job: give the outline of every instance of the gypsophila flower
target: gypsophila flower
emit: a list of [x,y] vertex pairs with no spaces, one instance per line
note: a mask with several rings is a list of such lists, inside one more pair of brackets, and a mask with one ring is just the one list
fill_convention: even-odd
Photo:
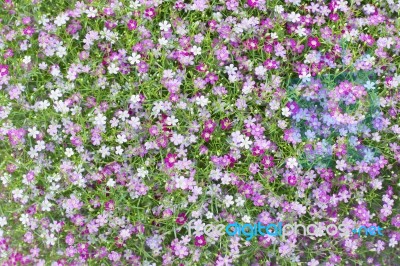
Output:
[[[1,3],[0,68],[0,260],[4,265],[282,265],[288,264],[323,265],[400,265],[399,259],[395,256],[400,240],[399,190],[400,156],[399,94],[400,76],[398,72],[400,45],[398,12],[400,8],[396,1],[311,1],[289,0],[280,3],[262,0],[190,1],[135,0],[124,1],[53,1],[50,7],[46,1],[6,1]],[[303,234],[271,235],[273,227],[261,234],[262,226],[295,224],[309,226],[315,226]],[[378,227],[383,235],[366,233],[362,228]],[[329,233],[323,229],[334,225],[342,230]]]

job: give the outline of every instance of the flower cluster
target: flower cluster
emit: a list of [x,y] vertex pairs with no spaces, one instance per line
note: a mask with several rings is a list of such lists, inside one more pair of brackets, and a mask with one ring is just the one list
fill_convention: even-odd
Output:
[[[203,0],[131,0],[84,1],[4,0],[0,13],[0,265],[208,265],[365,265],[400,265],[397,253],[400,240],[399,188],[400,158],[400,60],[400,5],[394,1],[371,1],[229,0],[225,1]],[[300,234],[282,238],[267,234],[248,240],[237,236],[204,234],[206,224],[227,224],[235,222],[254,223],[342,224],[350,230],[362,226],[381,226],[385,236],[366,237],[358,234],[313,237]],[[187,226],[192,219],[196,221],[196,235],[191,235]]]

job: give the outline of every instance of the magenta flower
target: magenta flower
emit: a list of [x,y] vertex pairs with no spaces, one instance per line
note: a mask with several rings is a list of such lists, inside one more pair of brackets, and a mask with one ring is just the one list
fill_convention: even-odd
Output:
[[290,175],[289,177],[288,175],[287,181],[290,186],[295,186],[297,183],[297,177],[294,175]]
[[8,65],[0,64],[0,76],[5,76],[9,74],[9,67]]
[[110,211],[114,210],[115,206],[115,204],[114,200],[110,199],[112,200],[107,201],[104,205],[105,210]]
[[258,146],[254,146],[252,149],[252,155],[255,156],[262,156],[260,155],[264,154],[265,150],[262,149]]
[[24,143],[24,138],[26,134],[26,131],[22,128],[18,129],[10,129],[7,133],[9,140],[10,144],[13,146],[15,146],[21,143]]
[[228,119],[230,118],[225,118],[221,120],[220,121],[220,125],[222,130],[228,130],[232,128],[232,122]]
[[201,138],[206,142],[208,142],[211,138],[211,133],[207,130],[203,130],[201,134]]
[[204,235],[200,235],[202,236],[195,236],[195,246],[201,247],[199,246],[205,246],[207,243],[205,238]]
[[247,4],[251,7],[253,8],[257,6],[258,2],[258,0],[247,0]]
[[299,106],[295,101],[291,101],[287,103],[286,106],[286,108],[287,106],[293,115],[294,115],[298,113],[299,111]]
[[213,133],[216,126],[216,123],[212,120],[210,119],[206,121],[204,125],[204,130],[209,132],[212,133]]
[[149,8],[144,11],[144,16],[149,19],[153,19],[156,15],[155,9],[153,8]]
[[32,36],[35,32],[34,28],[30,26],[27,26],[27,27],[23,29],[23,34],[30,36]]
[[316,37],[309,37],[308,39],[308,43],[307,43],[310,48],[312,49],[316,49],[321,45],[318,38]]
[[187,217],[185,213],[179,213],[177,218],[176,221],[177,224],[182,225],[187,221]]
[[263,156],[262,160],[261,161],[261,162],[265,168],[270,168],[274,166],[275,165],[274,161],[274,157],[272,156]]
[[131,31],[136,29],[138,24],[136,20],[132,20],[132,19],[128,21],[127,26],[130,31],[131,29]]
[[177,154],[168,153],[165,159],[164,158],[164,162],[167,168],[172,168],[175,164],[177,160]]
[[395,215],[392,219],[391,222],[392,225],[398,228],[400,228],[400,214]]

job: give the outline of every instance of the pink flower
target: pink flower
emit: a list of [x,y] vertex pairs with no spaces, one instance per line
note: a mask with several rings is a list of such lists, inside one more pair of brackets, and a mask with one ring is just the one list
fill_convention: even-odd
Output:
[[196,236],[195,239],[195,246],[205,246],[207,243],[204,236],[202,235],[200,236]]
[[213,133],[216,126],[216,123],[212,120],[210,119],[206,121],[204,125],[204,130],[209,132],[212,133]]
[[288,184],[291,186],[295,186],[297,183],[297,177],[293,175],[292,175],[288,177]]
[[211,137],[211,133],[209,131],[203,130],[201,134],[201,138],[206,142],[207,142],[209,141]]
[[264,156],[262,159],[261,163],[262,163],[265,168],[270,168],[274,166],[275,165],[274,162],[274,157],[272,156]]
[[114,210],[115,206],[115,204],[114,200],[110,200],[106,202],[104,208],[105,206],[105,210],[110,211]]
[[34,28],[30,26],[27,26],[25,29],[24,27],[23,34],[30,36],[32,36],[35,32]]
[[177,154],[174,154],[168,153],[166,158],[164,160],[165,164],[167,168],[172,168],[175,164],[177,160]]
[[156,15],[155,9],[153,8],[149,8],[144,11],[144,16],[149,19],[153,19]]
[[177,224],[182,225],[187,221],[187,217],[185,213],[180,213],[177,218],[176,221]]
[[0,76],[5,76],[9,74],[9,66],[7,65],[0,64]]
[[222,130],[229,130],[232,126],[232,122],[228,119],[230,118],[225,118],[220,121],[220,125]]
[[251,7],[253,8],[257,6],[258,2],[258,0],[247,0],[247,4]]
[[137,21],[133,20],[129,20],[127,24],[128,29],[131,30],[131,31],[136,29],[138,24],[137,25]]
[[309,37],[308,40],[308,46],[312,49],[317,49],[320,45],[319,39],[316,37]]

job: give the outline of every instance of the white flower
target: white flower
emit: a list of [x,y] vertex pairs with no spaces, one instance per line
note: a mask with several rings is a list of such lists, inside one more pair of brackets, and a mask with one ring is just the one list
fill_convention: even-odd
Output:
[[104,158],[110,155],[110,151],[109,147],[107,147],[104,145],[102,145],[99,151],[101,153],[101,157]]
[[141,3],[137,0],[138,1],[134,1],[130,2],[130,3],[129,7],[135,10],[139,8],[141,5]]
[[65,13],[63,13],[59,15],[55,18],[54,23],[55,24],[59,27],[65,24],[66,24],[69,19],[68,15]]
[[109,187],[115,187],[116,182],[111,178],[107,181],[106,185]]
[[275,11],[276,12],[280,14],[284,11],[284,10],[283,6],[279,5],[277,5],[277,7],[276,5],[274,9]]
[[245,206],[244,205],[245,202],[242,197],[238,197],[235,201],[236,202],[236,206],[239,207]]
[[269,105],[272,111],[273,110],[278,110],[280,106],[280,105],[279,101],[275,100],[272,100],[269,104]]
[[221,179],[221,184],[226,185],[228,185],[231,180],[231,178],[229,174],[227,173],[225,173]]
[[23,213],[19,219],[20,222],[24,225],[28,225],[29,221],[29,215],[25,213],[24,214]]
[[364,87],[368,90],[374,90],[375,88],[375,82],[367,81],[364,85]]
[[138,103],[140,100],[140,96],[138,95],[132,95],[130,99],[130,101],[134,104]]
[[47,17],[46,15],[42,15],[39,21],[39,24],[46,26],[46,24],[50,21]]
[[225,66],[225,73],[227,73],[229,75],[235,75],[237,70],[237,66],[236,68],[233,64],[228,65],[230,66]]
[[7,224],[7,220],[6,217],[0,217],[0,227],[2,227],[6,225]]
[[134,52],[133,52],[131,56],[129,57],[128,58],[129,63],[132,65],[134,65],[140,62],[140,60],[141,56],[138,54]]
[[41,210],[44,211],[48,211],[52,210],[49,208],[53,205],[46,199],[42,202],[41,206]]
[[391,239],[390,237],[389,246],[389,247],[393,247],[392,248],[396,246],[398,243],[398,242],[393,236]]
[[301,0],[291,0],[290,2],[294,5],[299,6],[301,2]]
[[182,176],[179,176],[179,177],[175,179],[175,181],[176,185],[175,183],[176,188],[181,189],[187,189],[188,186],[186,185],[188,184],[187,179]]
[[224,198],[223,202],[227,208],[228,207],[229,207],[233,205],[234,204],[233,197],[234,196],[228,195]]
[[124,133],[119,134],[117,135],[117,139],[116,142],[120,144],[122,144],[126,142],[127,141],[126,137]]
[[245,136],[239,146],[246,149],[249,149],[251,144],[252,144],[252,142],[248,136],[246,136],[246,138]]
[[61,72],[60,71],[59,67],[57,67],[53,66],[52,68],[51,66],[51,72],[50,70],[51,75],[57,77],[55,76],[59,76]]
[[45,142],[41,140],[42,141],[38,141],[35,147],[35,150],[39,152],[45,149]]
[[100,126],[102,126],[106,124],[106,118],[102,113],[98,113],[94,120],[94,124]]
[[15,189],[12,191],[13,197],[14,199],[18,199],[23,197],[23,191],[20,189]]
[[49,235],[46,237],[46,243],[47,245],[51,245],[51,246],[55,245],[55,243],[57,239],[53,233]]
[[177,146],[183,143],[184,137],[184,136],[175,132],[174,132],[171,138],[169,139],[175,144],[173,145]]
[[288,107],[284,107],[283,109],[282,107],[282,115],[286,117],[289,117],[291,114],[291,112],[289,108]]
[[372,140],[377,141],[375,142],[380,142],[381,138],[381,137],[378,132],[374,132],[373,134],[372,132]]
[[37,127],[32,127],[34,128],[29,128],[28,131],[28,136],[30,136],[34,138],[36,138],[36,137],[40,132],[35,128]]
[[34,158],[38,156],[38,153],[36,149],[32,147],[31,146],[30,152],[29,150],[28,155],[31,157],[29,158]]
[[176,117],[172,115],[171,117],[167,117],[167,119],[165,121],[166,124],[172,126],[176,126],[179,120],[175,118]]
[[168,44],[168,40],[163,37],[161,38],[159,38],[158,41],[161,46],[164,46]]
[[195,220],[195,223],[194,221],[193,225],[195,229],[195,231],[194,235],[198,236],[201,235],[204,229],[205,225],[205,223],[203,223],[201,219],[197,219],[199,220]]
[[242,218],[242,221],[245,223],[250,223],[251,219],[248,215],[244,215]]
[[161,32],[162,31],[167,31],[171,28],[171,24],[170,24],[166,21],[161,22],[159,24]]
[[202,95],[201,96],[196,98],[196,103],[202,107],[208,106],[207,105],[209,102],[208,98],[207,98]]
[[88,18],[92,18],[96,17],[98,11],[94,7],[90,6],[88,10],[85,11],[86,15],[87,13]]
[[270,32],[270,37],[273,39],[277,39],[278,38],[278,34],[274,32],[272,32],[271,34]]
[[311,75],[310,73],[302,72],[299,76],[300,79],[302,79],[302,82],[307,83],[311,80]]
[[24,56],[23,63],[25,64],[29,64],[31,61],[31,56]]
[[285,129],[287,126],[287,122],[283,120],[279,120],[278,123],[278,127],[282,129]]
[[141,167],[137,169],[138,173],[137,175],[140,177],[144,178],[145,177],[148,175],[148,170],[147,170],[143,167]]
[[300,20],[300,14],[294,13],[296,12],[292,12],[288,15],[287,20],[294,23],[301,21]]
[[110,120],[111,127],[117,127],[119,123],[119,120],[117,118],[113,117],[111,121]]
[[109,74],[117,74],[119,69],[119,68],[115,63],[111,63],[108,67],[108,70]]
[[65,56],[66,54],[67,56],[67,49],[65,47],[61,46],[60,45],[57,49],[56,55],[61,58]]
[[128,124],[134,129],[138,129],[142,127],[140,125],[140,121],[139,117],[131,117],[131,118],[128,122]]
[[115,149],[115,154],[120,155],[123,153],[123,150],[121,146],[117,146]]
[[72,156],[74,153],[73,149],[71,148],[66,148],[65,153],[65,154],[68,158]]
[[202,50],[201,47],[194,46],[191,48],[191,52],[196,56],[196,55],[200,55]]
[[291,158],[288,158],[286,163],[287,167],[291,169],[296,168],[297,168],[298,164],[297,159],[293,157],[289,157]]
[[307,36],[307,33],[304,27],[300,26],[298,26],[295,31],[295,33],[301,37]]
[[373,5],[367,4],[363,6],[363,10],[367,16],[368,15],[369,15],[375,12],[375,7]]
[[120,121],[125,121],[127,117],[128,119],[129,115],[129,112],[125,110],[126,111],[123,111],[119,112],[118,117],[122,120]]
[[255,74],[258,76],[264,76],[267,71],[267,69],[263,66],[258,66],[253,70],[255,70]]
[[341,170],[339,171],[343,171],[347,168],[347,164],[346,161],[342,159],[343,160],[336,160],[336,169]]
[[231,74],[233,75],[228,75],[228,79],[230,83],[233,83],[237,81],[238,80],[238,76],[235,74]]

